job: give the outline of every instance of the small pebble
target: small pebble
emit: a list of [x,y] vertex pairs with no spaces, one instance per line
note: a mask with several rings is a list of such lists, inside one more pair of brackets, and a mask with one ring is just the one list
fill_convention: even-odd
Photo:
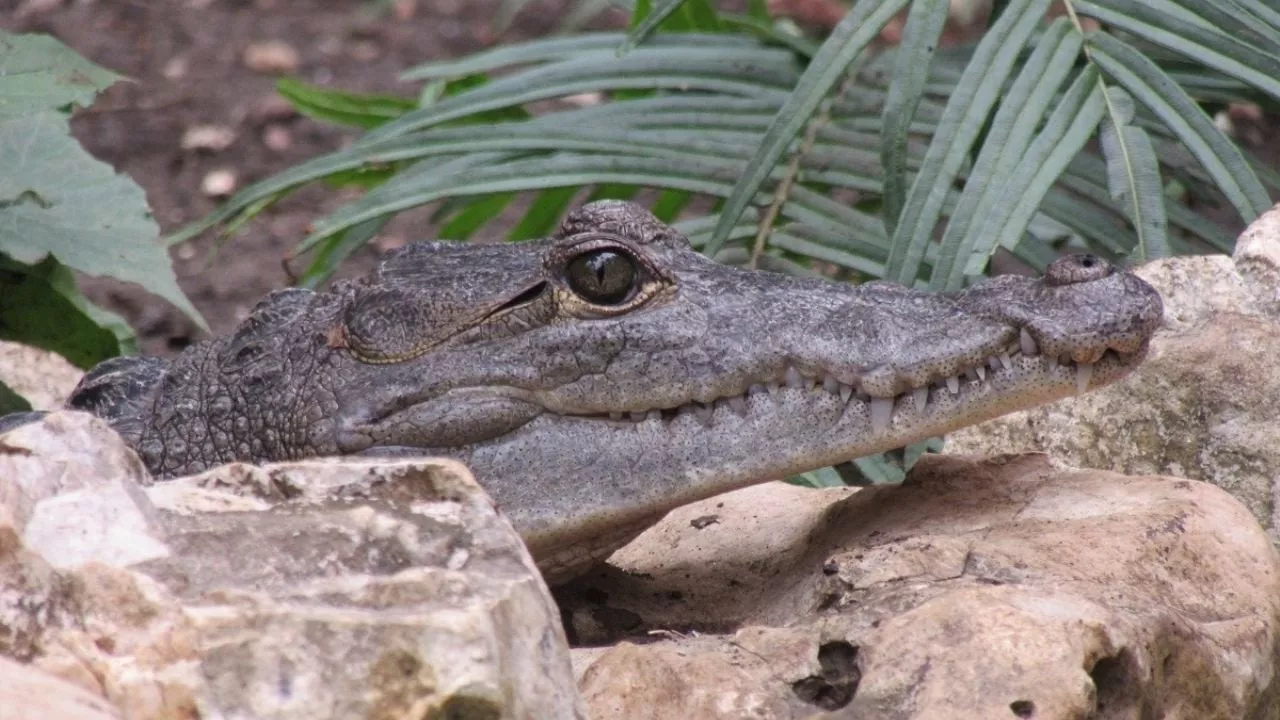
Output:
[[235,190],[237,183],[236,175],[231,170],[221,169],[208,172],[201,181],[201,192],[210,197],[224,197],[229,195]]
[[230,127],[219,125],[198,125],[190,127],[184,132],[180,142],[182,149],[187,150],[202,150],[216,152],[224,150],[231,146],[236,138],[236,132]]
[[253,71],[265,74],[288,74],[296,72],[300,64],[300,57],[296,49],[282,41],[272,40],[250,44],[245,50],[243,56],[243,61],[246,67]]

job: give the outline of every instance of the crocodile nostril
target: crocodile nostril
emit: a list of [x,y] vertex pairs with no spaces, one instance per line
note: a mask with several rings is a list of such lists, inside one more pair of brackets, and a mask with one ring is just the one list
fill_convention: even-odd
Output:
[[1057,259],[1048,266],[1045,273],[1045,282],[1050,285],[1066,285],[1102,279],[1112,274],[1115,270],[1110,264],[1093,254],[1070,254]]

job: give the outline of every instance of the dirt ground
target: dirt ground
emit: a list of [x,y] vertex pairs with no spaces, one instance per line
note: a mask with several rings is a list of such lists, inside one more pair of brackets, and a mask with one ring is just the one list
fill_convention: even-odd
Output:
[[[545,34],[555,29],[565,0],[541,0],[529,4],[510,31],[496,37],[490,28],[499,0],[87,0],[0,0],[0,28],[13,32],[47,32],[95,62],[135,80],[117,84],[73,120],[73,131],[91,153],[142,185],[162,230],[168,232],[215,209],[217,201],[201,188],[211,172],[230,171],[238,187],[279,172],[303,160],[337,148],[355,133],[295,115],[273,90],[275,75],[249,65],[290,63],[288,48],[296,53],[296,76],[306,81],[354,91],[388,91],[411,95],[418,87],[396,81],[399,72],[418,63],[462,55],[501,42]],[[286,253],[305,233],[306,226],[342,201],[331,191],[310,188],[278,204],[223,245],[211,262],[214,237],[203,237],[172,250],[180,284],[217,333],[231,329],[265,293],[289,283],[283,263]],[[197,327],[174,308],[134,287],[91,278],[82,283],[90,298],[122,314],[139,333],[144,354],[172,354],[199,337]],[[424,238],[409,215],[387,227],[390,242]],[[351,260],[345,275],[371,266],[378,252],[372,247]],[[595,25],[621,24],[626,18],[605,15]],[[288,46],[271,52],[271,41]],[[245,54],[259,51],[256,61]]]

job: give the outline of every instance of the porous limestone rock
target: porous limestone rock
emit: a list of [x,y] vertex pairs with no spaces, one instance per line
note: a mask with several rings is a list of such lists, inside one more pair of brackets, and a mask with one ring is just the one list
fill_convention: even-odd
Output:
[[82,413],[60,412],[0,435],[0,652],[107,699],[121,716],[133,719],[260,718],[577,718],[583,716],[556,607],[515,531],[461,465],[447,460],[321,460],[265,466],[231,465],[191,478],[151,485],[138,460],[101,421]]
[[[1280,556],[1240,502],[1212,485],[1182,479],[1056,468],[1041,453],[984,459],[927,455],[902,484],[856,491],[811,491],[805,509],[795,488],[774,484],[708,500],[672,515],[615,558],[616,571],[591,577],[564,592],[572,613],[584,613],[594,603],[595,619],[630,616],[628,634],[648,641],[574,650],[580,686],[595,720],[647,718],[1034,718],[1038,720],[1157,717],[1209,719],[1280,718],[1276,661],[1280,645]],[[716,561],[702,583],[686,561],[670,561],[673,546]],[[716,604],[730,608],[734,627],[704,626]],[[776,558],[778,538],[804,539],[798,551]],[[739,494],[754,510],[737,514]]]
[[4,658],[0,658],[0,720],[121,720],[122,716],[103,699],[48,674]]
[[28,401],[34,410],[55,410],[61,407],[84,373],[57,353],[20,343],[0,340],[0,381]]
[[945,452],[968,454],[1045,451],[1064,464],[1138,474],[1162,473],[1210,482],[1226,489],[1243,502],[1280,545],[1280,431],[1276,408],[1280,408],[1280,252],[1280,206],[1260,218],[1241,236],[1234,259],[1223,256],[1183,257],[1160,260],[1139,268],[1137,273],[1163,293],[1165,304],[1164,325],[1153,340],[1149,360],[1123,381],[1082,396],[1006,416],[948,435]]

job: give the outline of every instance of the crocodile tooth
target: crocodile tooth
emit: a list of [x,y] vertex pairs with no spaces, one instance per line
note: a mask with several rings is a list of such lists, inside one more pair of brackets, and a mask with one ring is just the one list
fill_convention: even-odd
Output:
[[641,422],[647,419],[652,411],[630,411],[630,417],[631,421],[636,422]]
[[1079,363],[1076,367],[1076,372],[1075,377],[1077,394],[1083,394],[1088,388],[1091,378],[1094,365],[1091,363]]
[[828,375],[824,380],[822,384],[823,389],[828,393],[835,394],[840,391],[842,384],[835,378]]
[[1012,357],[1006,352],[1002,352],[998,357],[1000,362],[1006,370],[1012,370],[1013,366]]
[[915,389],[913,393],[916,409],[918,413],[923,413],[927,405],[928,399],[928,386],[927,385]]
[[1022,354],[1029,356],[1033,356],[1039,353],[1039,349],[1037,344],[1026,328],[1021,328],[1019,341]]
[[785,382],[788,387],[797,389],[804,388],[806,384],[805,380],[793,366],[788,366],[785,375]]
[[647,414],[646,420],[653,421],[655,420],[660,421],[662,417],[662,411],[659,409],[650,409]]
[[839,390],[839,395],[842,403],[847,404],[854,391],[854,386],[842,383],[841,382]]
[[1058,357],[1047,357],[1044,360],[1046,371],[1051,373],[1057,370],[1059,365]]
[[870,404],[871,423],[873,432],[879,432],[887,429],[892,418],[894,403],[893,399],[889,398],[872,398]]
[[748,407],[745,398],[742,396],[734,396],[728,399],[728,404],[730,408],[740,416],[745,417],[748,412]]
[[764,393],[768,391],[764,385],[759,383],[753,383],[748,388],[748,394],[753,395]]
[[973,374],[975,374],[978,381],[985,382],[986,378],[986,368],[982,365],[978,365],[972,369]]
[[770,394],[774,394],[778,392],[781,388],[780,384],[776,382],[770,382],[765,386]]
[[958,376],[953,375],[946,378],[946,385],[948,389],[953,395],[958,394],[960,389]]
[[987,358],[987,365],[992,371],[996,371],[1000,370],[1001,366],[1001,362],[996,356],[992,356]]
[[618,411],[611,411],[609,414],[610,420],[619,421],[623,419],[625,413]]

